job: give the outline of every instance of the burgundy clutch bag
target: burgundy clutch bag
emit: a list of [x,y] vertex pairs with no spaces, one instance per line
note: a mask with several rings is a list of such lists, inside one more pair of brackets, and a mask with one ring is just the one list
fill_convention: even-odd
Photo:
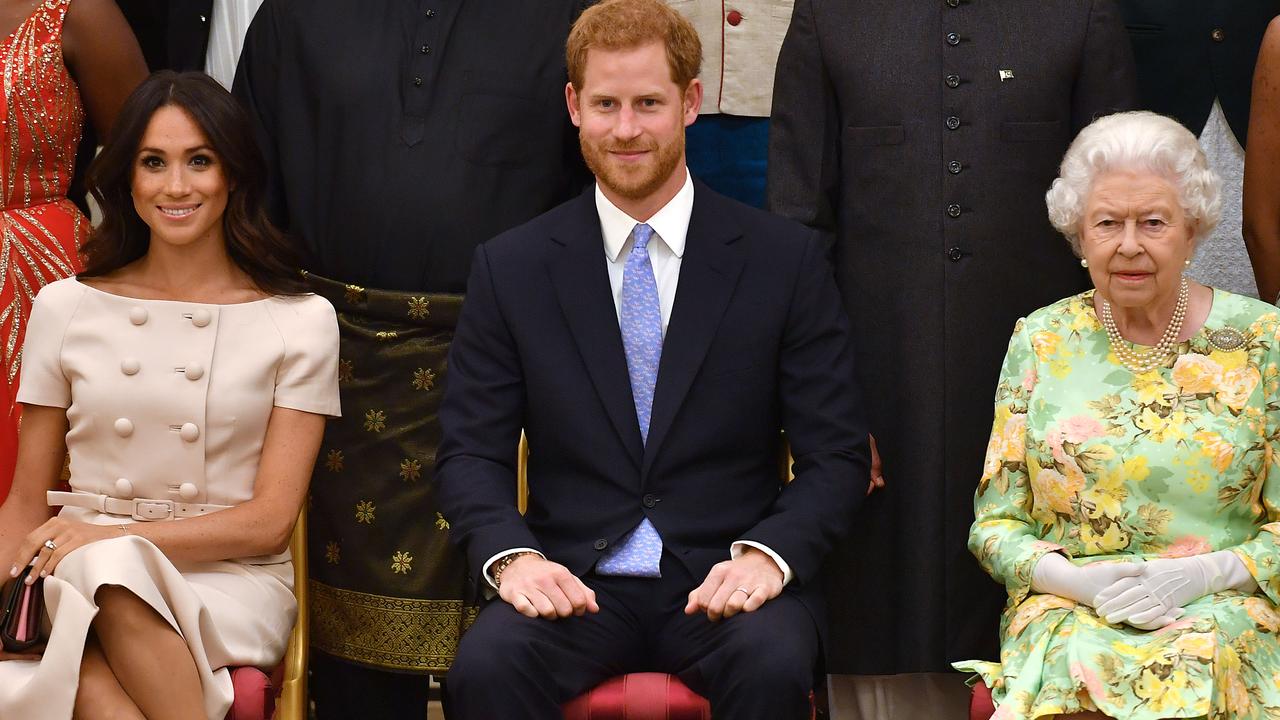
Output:
[[39,578],[30,586],[24,582],[31,570],[29,566],[5,586],[2,596],[3,604],[0,608],[0,643],[6,651],[13,653],[21,653],[42,642],[41,623],[44,603],[43,578]]

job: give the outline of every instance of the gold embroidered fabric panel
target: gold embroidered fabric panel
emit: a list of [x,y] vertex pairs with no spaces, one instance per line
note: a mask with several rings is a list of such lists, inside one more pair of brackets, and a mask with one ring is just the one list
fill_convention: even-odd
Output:
[[395,293],[349,285],[306,274],[313,290],[331,301],[338,313],[340,333],[339,383],[344,417],[329,422],[312,480],[308,539],[312,562],[312,643],[320,651],[354,662],[401,671],[442,672],[451,665],[460,635],[475,616],[475,608],[464,604],[468,584],[465,559],[449,541],[449,527],[437,509],[432,475],[440,433],[437,416],[449,345],[461,305],[461,295]]
[[0,40],[0,61],[3,71],[4,103],[0,126],[0,187],[3,193],[0,210],[0,381],[12,385],[17,382],[25,324],[36,294],[46,283],[71,275],[79,268],[77,249],[91,228],[87,220],[65,196],[70,183],[85,114],[78,89],[63,61],[61,41],[62,25],[70,0],[43,0],[9,36]]
[[466,605],[460,600],[436,600],[390,597],[335,588],[313,580],[309,584],[311,595],[311,622],[313,647],[332,655],[375,667],[426,672],[445,672],[451,666],[462,631],[474,622],[478,609]]

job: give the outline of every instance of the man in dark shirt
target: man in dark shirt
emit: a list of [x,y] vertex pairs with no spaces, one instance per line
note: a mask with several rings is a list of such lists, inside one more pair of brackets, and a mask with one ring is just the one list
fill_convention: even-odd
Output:
[[588,180],[563,101],[565,38],[583,0],[545,0],[535,3],[483,0],[267,0],[248,32],[234,88],[256,118],[260,142],[271,167],[270,200],[277,221],[306,247],[314,288],[334,301],[342,317],[341,382],[345,418],[330,424],[312,485],[310,520],[312,633],[317,707],[320,717],[423,717],[428,673],[442,673],[451,665],[459,635],[474,614],[464,602],[465,565],[447,542],[448,523],[437,513],[431,477],[439,434],[435,413],[445,374],[445,358],[475,245],[573,196]]

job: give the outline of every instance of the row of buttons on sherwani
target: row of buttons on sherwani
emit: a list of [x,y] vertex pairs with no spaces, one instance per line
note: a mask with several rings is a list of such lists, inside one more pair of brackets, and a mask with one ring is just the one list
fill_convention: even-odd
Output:
[[[139,496],[161,499],[153,487],[146,492],[136,489],[133,481],[124,477],[116,478],[109,495],[122,499],[132,499]],[[201,427],[193,420],[168,425],[167,429],[187,444],[196,443],[201,437]],[[205,364],[197,360],[191,360],[178,367],[167,367],[166,372],[180,373],[189,381],[194,383],[204,378],[206,371]],[[213,314],[206,308],[197,308],[187,311],[174,308],[194,328],[208,328],[213,320]],[[176,485],[169,484],[165,486],[169,494],[177,494],[183,501],[192,502],[200,498],[201,489],[195,482],[186,481]],[[137,377],[144,369],[144,364],[137,356],[127,355],[120,360],[120,371],[125,377]],[[133,305],[128,312],[129,323],[142,329],[151,319],[152,311],[140,305]],[[120,438],[131,438],[135,431],[135,423],[130,417],[119,417],[114,421],[113,429]],[[175,473],[182,474],[181,470],[196,470],[192,467],[172,468]],[[203,459],[201,458],[199,479],[203,479]],[[161,398],[161,402],[167,402],[170,398]],[[172,343],[176,347],[181,343]]]
[[[962,83],[967,81],[957,73],[951,72],[944,77],[944,85],[951,90],[959,89]],[[943,124],[946,129],[953,132],[959,130],[964,123],[958,115],[949,113],[944,119]],[[959,246],[951,246],[945,252],[947,258],[952,262],[959,262],[969,254]],[[952,176],[959,175],[965,168],[965,164],[955,158],[946,162],[945,169]],[[965,208],[955,202],[951,202],[946,207],[947,218],[957,219],[965,212]],[[959,33],[952,31],[945,34],[944,39],[946,44],[953,48],[958,47],[965,39]],[[952,9],[959,8],[963,0],[945,0],[945,4]],[[949,151],[960,143],[950,143],[944,136],[944,146]],[[954,60],[948,55],[943,64],[950,65]],[[946,22],[953,22],[948,12]],[[955,187],[955,183],[949,183],[947,187]]]

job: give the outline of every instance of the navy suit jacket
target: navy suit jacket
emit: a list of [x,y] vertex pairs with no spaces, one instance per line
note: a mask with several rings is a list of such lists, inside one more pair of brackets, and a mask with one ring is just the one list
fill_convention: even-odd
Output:
[[[847,322],[819,234],[794,222],[739,204],[698,182],[674,304],[662,351],[647,445],[640,436],[592,187],[579,197],[478,247],[450,356],[440,420],[443,432],[435,478],[452,538],[464,548],[477,581],[484,561],[507,548],[533,547],[580,576],[647,515],[665,544],[699,582],[716,562],[728,559],[734,540],[754,540],[776,551],[794,571],[793,590],[805,591],[833,543],[848,530],[868,481],[867,428],[854,384],[853,351]],[[523,427],[529,442],[527,514],[522,517],[516,507],[516,448]],[[795,481],[783,485],[779,471],[780,430],[785,430],[795,461]]]

